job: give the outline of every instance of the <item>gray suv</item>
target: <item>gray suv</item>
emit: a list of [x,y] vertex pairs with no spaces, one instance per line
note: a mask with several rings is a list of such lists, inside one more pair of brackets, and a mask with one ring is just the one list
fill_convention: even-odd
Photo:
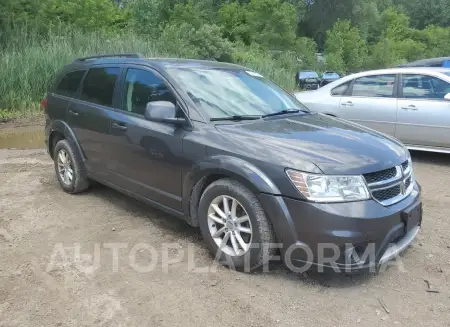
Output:
[[317,266],[351,270],[375,267],[393,258],[410,244],[419,231],[422,218],[420,187],[415,181],[409,152],[400,142],[362,126],[339,119],[311,112],[288,93],[250,69],[231,64],[197,60],[171,59],[145,59],[140,55],[124,54],[81,58],[64,67],[43,101],[46,115],[46,143],[54,164],[56,175],[64,191],[74,193],[85,191],[94,180],[181,218],[191,225],[199,227],[207,246],[220,262],[239,270],[250,270],[265,264],[278,252],[292,268]]

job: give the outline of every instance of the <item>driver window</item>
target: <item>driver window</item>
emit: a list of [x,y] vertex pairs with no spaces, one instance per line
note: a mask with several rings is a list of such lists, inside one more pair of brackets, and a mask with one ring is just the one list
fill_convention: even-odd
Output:
[[402,79],[403,93],[403,98],[414,99],[436,99],[434,100],[444,99],[445,95],[450,92],[450,84],[436,77],[429,76],[425,75],[403,75]]
[[163,79],[149,71],[131,68],[127,70],[125,81],[123,102],[122,110],[141,115],[144,115],[147,103],[154,101],[169,101],[176,104],[176,100],[175,98],[165,84]]

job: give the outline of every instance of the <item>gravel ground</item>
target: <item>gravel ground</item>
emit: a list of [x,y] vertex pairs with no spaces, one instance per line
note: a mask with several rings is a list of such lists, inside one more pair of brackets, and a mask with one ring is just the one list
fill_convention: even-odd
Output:
[[[413,153],[416,176],[423,187],[424,216],[423,229],[411,248],[402,256],[404,269],[393,267],[379,274],[340,275],[311,273],[296,275],[277,263],[269,273],[242,274],[220,267],[204,273],[198,268],[212,266],[212,259],[204,247],[199,232],[185,223],[97,184],[88,193],[72,196],[64,193],[58,185],[50,159],[43,150],[0,150],[0,326],[209,326],[393,326],[450,326],[450,155]],[[148,272],[140,272],[133,268],[133,263],[142,266],[152,261],[155,268]],[[116,263],[113,259],[111,244],[121,244],[127,247],[119,250]],[[427,292],[426,279],[438,293]],[[145,243],[153,247],[153,254],[138,244]],[[163,243],[171,243],[171,248],[165,252]],[[92,265],[99,258],[95,270]],[[385,311],[379,300],[386,305]],[[193,261],[197,269],[192,269]]]

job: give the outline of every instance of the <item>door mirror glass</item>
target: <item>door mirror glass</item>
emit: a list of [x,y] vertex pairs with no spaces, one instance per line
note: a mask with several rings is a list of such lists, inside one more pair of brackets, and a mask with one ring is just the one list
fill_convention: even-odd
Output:
[[445,100],[450,101],[450,93],[447,93],[444,97]]
[[178,125],[183,125],[186,121],[186,119],[177,117],[177,109],[175,105],[171,102],[167,101],[153,101],[147,103],[145,111],[145,115],[144,115],[147,120],[158,122],[168,123]]

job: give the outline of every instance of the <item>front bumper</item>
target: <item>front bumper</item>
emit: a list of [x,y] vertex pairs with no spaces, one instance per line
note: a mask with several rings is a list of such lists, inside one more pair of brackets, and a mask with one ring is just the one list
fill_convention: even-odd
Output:
[[[386,207],[373,200],[344,203],[317,203],[302,201],[285,197],[261,194],[260,199],[267,214],[271,220],[278,239],[282,244],[282,249],[281,253],[285,261],[292,264],[296,267],[302,267],[306,265],[350,271],[376,267],[394,258],[409,246],[420,230],[422,214],[421,209],[420,186],[416,183],[412,193],[402,201]],[[419,219],[416,224],[407,227],[403,213],[410,208],[420,207]]]

